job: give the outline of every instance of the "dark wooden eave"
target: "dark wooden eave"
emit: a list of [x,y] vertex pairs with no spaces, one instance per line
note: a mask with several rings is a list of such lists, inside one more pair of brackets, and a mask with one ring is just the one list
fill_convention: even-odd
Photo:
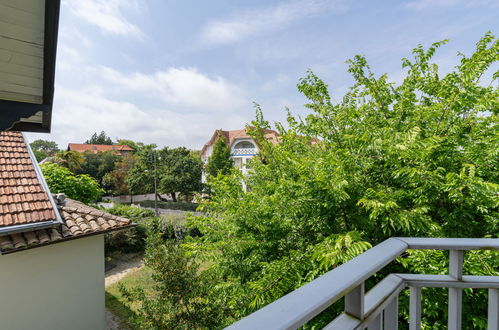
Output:
[[[60,7],[60,0],[46,0],[45,5],[44,51],[43,86],[43,104],[37,104],[4,100],[0,100],[0,131],[10,130],[15,131],[44,132],[49,133],[51,128],[51,122],[53,101],[55,74],[55,68]],[[22,122],[22,118],[29,118],[40,111],[43,112],[41,123]]]

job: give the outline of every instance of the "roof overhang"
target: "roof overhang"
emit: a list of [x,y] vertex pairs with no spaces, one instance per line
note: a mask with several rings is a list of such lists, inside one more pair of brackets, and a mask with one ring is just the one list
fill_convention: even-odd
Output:
[[33,132],[50,132],[54,89],[55,67],[60,5],[60,0],[30,0],[19,2],[0,0],[0,11],[7,13],[0,20],[7,28],[0,30],[0,50],[5,56],[0,56],[0,96],[0,131],[7,130]]

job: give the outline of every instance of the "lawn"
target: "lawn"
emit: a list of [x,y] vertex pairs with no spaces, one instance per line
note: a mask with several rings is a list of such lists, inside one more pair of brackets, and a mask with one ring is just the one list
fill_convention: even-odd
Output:
[[121,284],[128,288],[138,287],[143,288],[150,288],[153,283],[150,277],[151,273],[150,269],[146,267],[142,267],[136,271],[129,274],[119,281],[105,288],[106,299],[106,307],[110,310],[123,322],[122,324],[123,328],[133,329],[134,328],[131,323],[131,319],[133,315],[134,311],[137,306],[133,304],[130,307],[125,301],[119,290],[119,284]]

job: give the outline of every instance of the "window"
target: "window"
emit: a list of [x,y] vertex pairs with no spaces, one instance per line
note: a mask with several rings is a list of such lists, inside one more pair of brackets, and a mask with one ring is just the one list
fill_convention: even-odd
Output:
[[255,148],[255,145],[252,143],[248,141],[243,141],[238,143],[237,143],[234,148],[235,149],[251,148]]

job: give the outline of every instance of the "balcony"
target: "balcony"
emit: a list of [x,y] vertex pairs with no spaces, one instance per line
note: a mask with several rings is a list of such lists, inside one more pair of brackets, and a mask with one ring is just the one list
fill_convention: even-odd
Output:
[[231,157],[232,156],[245,156],[243,155],[251,156],[256,155],[258,151],[257,148],[234,148],[232,151]]
[[[421,291],[422,287],[449,288],[448,309],[448,330],[461,329],[462,289],[467,288],[488,289],[488,330],[499,330],[499,276],[479,276],[463,275],[463,255],[465,250],[499,250],[499,239],[437,238],[390,238],[355,258],[228,327],[233,330],[274,329],[295,329],[306,323],[335,302],[344,297],[344,312],[324,328],[341,330],[354,329],[397,329],[399,324],[398,299],[400,292],[406,289],[410,289],[409,320],[409,330],[421,329]],[[365,294],[364,285],[365,281],[408,249],[432,249],[449,251],[449,275],[403,274],[390,274]]]

